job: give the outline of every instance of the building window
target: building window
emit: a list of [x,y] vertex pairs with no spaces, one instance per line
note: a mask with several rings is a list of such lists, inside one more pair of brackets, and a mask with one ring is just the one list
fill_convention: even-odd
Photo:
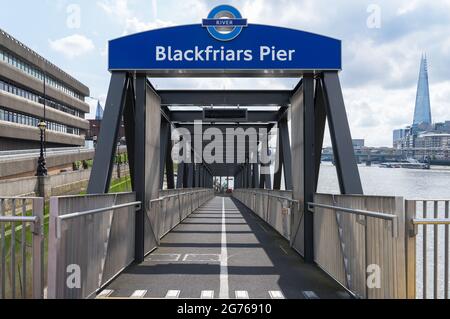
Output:
[[[14,94],[32,101],[37,103],[44,104],[44,98],[41,96],[25,90],[19,88],[9,83],[0,80],[0,90],[2,90]],[[75,109],[49,99],[45,100],[47,106],[84,119],[84,113]]]
[[[14,112],[10,111],[5,108],[0,107],[0,120],[30,126],[36,127],[40,121],[40,119],[24,114]],[[51,131],[60,132],[75,135],[80,135],[80,129],[71,127],[59,123],[47,121],[47,129]]]
[[[44,74],[39,70],[33,66],[21,60],[7,52],[0,49],[0,58],[5,62],[15,67],[25,73],[38,79],[42,82],[44,79]],[[61,82],[52,78],[52,77],[47,75],[45,78],[47,84],[79,100],[84,101],[84,96],[78,93],[72,89],[68,87]]]

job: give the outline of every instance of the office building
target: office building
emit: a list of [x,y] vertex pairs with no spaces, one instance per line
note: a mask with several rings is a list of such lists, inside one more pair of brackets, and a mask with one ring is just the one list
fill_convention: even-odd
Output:
[[89,89],[83,84],[20,42],[4,31],[0,29],[0,151],[5,150],[38,149],[40,145],[40,132],[37,124],[45,118],[47,128],[45,136],[47,148],[84,146],[86,132],[89,128],[89,123],[85,118],[85,114],[89,112],[89,107],[84,98],[90,95]]
[[360,150],[364,148],[365,146],[365,140],[363,139],[353,139],[352,142],[354,150]]

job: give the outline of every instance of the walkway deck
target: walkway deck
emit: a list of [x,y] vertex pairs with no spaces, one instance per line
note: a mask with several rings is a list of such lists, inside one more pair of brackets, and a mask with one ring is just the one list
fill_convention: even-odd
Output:
[[299,255],[290,248],[288,242],[244,206],[238,202],[229,198],[216,197],[194,213],[175,229],[162,239],[160,248],[146,258],[144,263],[132,266],[111,283],[100,295],[104,297],[175,298],[287,298],[292,299],[315,298],[349,298],[348,293],[314,265],[305,264]]

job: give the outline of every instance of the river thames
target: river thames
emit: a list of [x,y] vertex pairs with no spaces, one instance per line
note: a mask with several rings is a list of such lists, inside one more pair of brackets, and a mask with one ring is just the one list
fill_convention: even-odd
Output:
[[[407,199],[443,199],[450,198],[450,167],[433,167],[429,170],[404,169],[400,168],[381,168],[375,165],[370,167],[360,165],[359,170],[365,196],[366,195],[401,196]],[[339,193],[339,186],[335,167],[329,163],[321,164],[318,192],[323,193]]]

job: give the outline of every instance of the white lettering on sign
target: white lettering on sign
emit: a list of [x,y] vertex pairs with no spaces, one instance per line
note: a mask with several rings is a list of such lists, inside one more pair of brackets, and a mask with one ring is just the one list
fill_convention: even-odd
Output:
[[[254,53],[253,50],[247,49],[238,49],[240,50],[227,49],[223,46],[216,48],[209,46],[205,48],[200,48],[196,46],[192,49],[184,50],[176,49],[169,46],[156,46],[156,61],[194,62],[212,61],[217,62],[253,61],[254,57]],[[261,46],[258,53],[260,62],[261,61],[288,62],[293,61],[296,53],[296,50],[279,49],[274,46]]]
[[295,53],[295,50],[278,50],[273,46],[271,47],[264,46],[260,48],[260,60],[264,62],[266,58],[270,57],[272,61],[292,61]]

